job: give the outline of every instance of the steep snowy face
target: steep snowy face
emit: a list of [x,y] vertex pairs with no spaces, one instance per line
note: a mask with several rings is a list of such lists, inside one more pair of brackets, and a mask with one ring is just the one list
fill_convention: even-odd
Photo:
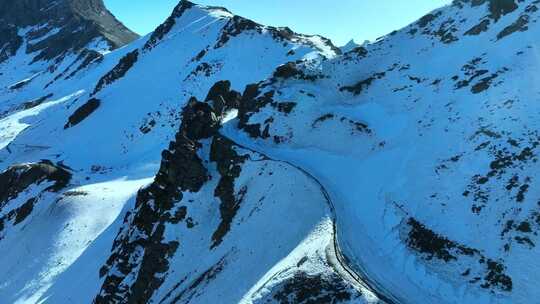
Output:
[[539,12],[538,1],[493,0],[489,1],[454,1],[451,5],[432,12],[404,29],[394,32],[372,44],[356,48],[330,61],[290,63],[278,68],[271,79],[248,87],[242,95],[237,119],[230,122],[223,131],[229,138],[279,159],[290,161],[310,172],[326,186],[337,205],[341,244],[357,267],[397,301],[407,303],[525,303],[537,295],[538,266],[539,190],[535,185],[539,177],[538,158],[540,137],[538,133],[540,110],[537,99]]
[[[20,177],[28,185],[2,200],[0,218],[4,226],[0,233],[0,253],[4,256],[0,278],[0,302],[72,303],[74,298],[83,302],[110,303],[116,301],[175,303],[197,298],[202,302],[249,302],[285,298],[292,294],[304,299],[337,297],[344,300],[360,301],[376,297],[368,291],[360,294],[354,280],[342,278],[335,254],[332,215],[325,193],[309,175],[294,167],[241,147],[217,133],[222,121],[233,117],[241,95],[232,89],[241,90],[248,84],[269,77],[277,66],[289,61],[310,60],[320,62],[336,56],[339,51],[326,38],[297,34],[288,29],[264,26],[234,15],[223,8],[204,7],[182,0],[167,20],[151,34],[119,49],[85,46],[81,49],[71,48],[76,42],[65,43],[71,47],[51,59],[37,50],[27,54],[25,47],[31,42],[17,29],[23,41],[16,54],[0,64],[0,167],[7,177],[15,176],[20,167],[41,167],[43,158],[48,165],[71,176],[60,188],[49,188],[54,181],[40,175],[30,180]],[[91,17],[100,4],[57,1],[49,9],[84,11]],[[280,219],[291,221],[300,213],[304,220],[284,227]],[[243,285],[230,288],[236,276],[247,278]],[[41,11],[42,6],[25,6],[24,1],[10,9],[35,8]],[[232,79],[214,88],[213,94],[205,94],[221,79]],[[20,182],[0,179],[2,186]],[[18,267],[26,260],[33,260],[25,267]],[[192,96],[205,102],[193,102]],[[101,33],[112,31],[110,26]]]
[[[329,41],[321,37],[296,34],[287,29],[262,26],[242,17],[235,16],[221,8],[198,6],[183,0],[167,20],[151,34],[126,47],[105,56],[100,63],[91,63],[75,76],[69,77],[77,65],[57,69],[52,75],[52,84],[44,78],[31,79],[27,86],[16,89],[7,90],[5,95],[12,107],[7,110],[19,107],[23,103],[41,98],[43,93],[51,92],[55,97],[44,97],[43,105],[53,100],[59,101],[47,109],[48,115],[40,115],[42,128],[29,128],[15,139],[12,135],[6,139],[12,152],[5,157],[19,159],[7,162],[25,161],[20,147],[24,150],[27,145],[48,146],[47,155],[59,153],[66,162],[87,169],[94,165],[105,167],[116,167],[124,165],[134,165],[133,161],[159,162],[159,152],[174,136],[174,131],[179,125],[179,110],[192,95],[202,100],[211,86],[217,81],[231,78],[231,87],[241,90],[246,84],[268,77],[277,66],[285,62],[308,58],[319,61],[335,56],[337,51]],[[70,147],[93,147],[93,149],[74,150]],[[100,134],[97,138],[89,134]]]
[[[2,0],[0,6],[0,114],[3,118],[8,113],[31,108],[50,100],[54,95],[65,96],[76,92],[77,84],[69,82],[75,79],[88,77],[89,70],[94,70],[98,73],[103,73],[95,66],[100,65],[107,70],[112,64],[103,55],[135,40],[138,36],[122,25],[104,6],[101,0],[84,1],[72,0],[51,1],[31,0],[14,1]],[[68,88],[68,92],[61,92],[57,85]]]

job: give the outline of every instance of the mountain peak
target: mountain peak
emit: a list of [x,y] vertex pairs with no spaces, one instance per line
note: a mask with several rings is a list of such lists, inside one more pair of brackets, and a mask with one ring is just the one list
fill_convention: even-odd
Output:
[[354,39],[351,39],[350,41],[341,47],[340,48],[343,53],[345,53],[350,51],[360,46],[360,45],[356,43]]
[[199,18],[206,15],[216,19],[224,20],[225,23],[221,31],[218,41],[215,43],[214,48],[220,48],[232,38],[247,32],[256,32],[259,34],[268,34],[278,41],[302,42],[310,45],[330,55],[340,54],[340,50],[328,39],[317,35],[313,36],[300,34],[293,31],[287,27],[277,27],[262,25],[252,20],[235,14],[223,7],[217,6],[209,6],[199,5],[186,0],[181,0],[166,21],[156,28],[146,43],[144,48],[148,50],[158,45],[173,29],[178,24],[185,26],[193,21],[184,21],[189,19],[182,20],[188,12],[197,11]]
[[28,44],[26,53],[40,52],[34,60],[54,58],[71,50],[81,50],[93,42],[100,45],[106,49],[114,49],[122,46],[136,39],[139,36],[127,28],[108,11],[102,0],[60,0],[56,1],[38,0],[0,0],[0,45],[7,45],[8,47],[0,51],[0,61],[4,60],[15,53],[23,44],[25,39]]

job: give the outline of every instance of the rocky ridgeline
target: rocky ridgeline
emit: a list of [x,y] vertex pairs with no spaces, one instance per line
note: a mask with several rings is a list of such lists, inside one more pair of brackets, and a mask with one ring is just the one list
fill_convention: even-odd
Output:
[[[244,186],[235,191],[235,181],[242,172],[244,163],[252,159],[252,155],[239,152],[244,150],[231,140],[219,134],[222,119],[230,110],[238,109],[249,94],[241,94],[231,89],[231,84],[227,81],[219,81],[211,88],[204,103],[192,97],[182,112],[182,123],[174,141],[162,153],[161,165],[153,183],[138,192],[135,208],[126,215],[123,225],[114,243],[111,256],[101,270],[101,276],[105,278],[100,294],[95,300],[95,304],[106,303],[147,303],[170,275],[170,261],[182,245],[181,241],[164,241],[166,227],[172,225],[178,229],[185,225],[187,233],[196,225],[190,215],[190,208],[197,208],[192,200],[185,201],[185,192],[197,193],[212,179],[212,174],[208,161],[214,163],[219,179],[213,191],[214,196],[219,199],[219,224],[209,239],[208,250],[212,251],[222,245],[241,206],[248,190]],[[361,295],[337,274],[332,272],[314,275],[298,270],[294,276],[284,279],[282,283],[274,287],[271,293],[267,294],[264,301],[276,301],[289,303],[311,303],[315,301],[340,303],[358,299]],[[189,278],[184,278],[162,298],[161,302],[174,303],[195,297],[197,289],[215,278],[227,265],[227,254],[210,268]],[[300,261],[297,268],[308,261],[306,257]],[[262,155],[257,155],[257,159],[268,159]],[[204,145],[209,143],[210,149],[203,149]]]
[[[264,32],[269,32],[274,39],[280,42],[301,42],[314,48],[320,50],[318,46],[311,41],[309,36],[296,33],[287,27],[279,27],[265,26],[243,17],[233,14],[225,8],[213,6],[203,8],[209,11],[220,11],[230,15],[217,41],[215,42],[214,49],[222,48],[227,42],[243,33],[247,33],[254,32],[260,34]],[[181,0],[174,10],[170,17],[154,31],[144,47],[145,50],[149,50],[157,46],[160,42],[174,27],[179,19],[189,10],[198,6],[188,0]],[[318,36],[326,46],[337,54],[341,53],[340,49],[334,46],[330,40],[323,37]],[[202,58],[203,54],[198,59]]]
[[234,143],[218,134],[221,116],[239,102],[238,94],[230,90],[230,82],[220,82],[212,88],[206,103],[192,98],[182,111],[182,123],[174,141],[170,143],[169,148],[163,151],[161,165],[153,183],[144,189],[140,190],[137,196],[135,209],[127,214],[122,228],[113,245],[113,252],[100,273],[105,279],[99,296],[95,299],[95,303],[126,303],[144,303],[150,299],[155,290],[159,288],[169,267],[168,259],[173,256],[180,245],[177,241],[163,242],[166,224],[185,222],[188,229],[193,225],[189,216],[189,208],[182,206],[183,192],[198,192],[210,178],[210,174],[201,154],[202,141],[212,140],[210,155],[205,157],[217,164],[218,172],[221,177],[215,190],[215,196],[221,200],[220,209],[221,223],[212,236],[213,243],[209,245],[209,251],[220,245],[241,203],[242,195],[235,194],[234,181],[241,173],[241,165],[247,157],[238,154],[234,148]]

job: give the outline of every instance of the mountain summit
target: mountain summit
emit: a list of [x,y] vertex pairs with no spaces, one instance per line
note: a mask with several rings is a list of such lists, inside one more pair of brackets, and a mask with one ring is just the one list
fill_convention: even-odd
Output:
[[78,51],[92,43],[96,46],[105,49],[115,49],[133,41],[139,36],[127,28],[114,17],[106,8],[102,0],[60,0],[56,1],[42,0],[0,0],[0,46],[4,46],[0,50],[0,62],[15,54],[22,45],[27,41],[26,53],[39,52],[35,59],[52,59],[68,51]]

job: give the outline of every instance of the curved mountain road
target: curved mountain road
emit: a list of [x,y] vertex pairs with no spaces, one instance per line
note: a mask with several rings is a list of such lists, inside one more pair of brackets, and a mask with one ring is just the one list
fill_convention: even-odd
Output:
[[374,280],[370,279],[368,275],[360,265],[353,265],[350,263],[351,259],[347,257],[340,247],[337,226],[338,219],[335,205],[330,195],[322,183],[314,176],[309,172],[301,167],[286,160],[281,160],[270,157],[266,154],[253,148],[237,143],[236,141],[224,134],[220,134],[235,143],[238,147],[261,155],[270,160],[283,163],[293,167],[300,171],[318,185],[328,204],[331,213],[333,225],[333,251],[335,254],[335,258],[347,275],[354,280],[354,284],[372,292],[381,302],[388,304],[400,304],[405,301],[398,300],[397,297],[387,290]]

